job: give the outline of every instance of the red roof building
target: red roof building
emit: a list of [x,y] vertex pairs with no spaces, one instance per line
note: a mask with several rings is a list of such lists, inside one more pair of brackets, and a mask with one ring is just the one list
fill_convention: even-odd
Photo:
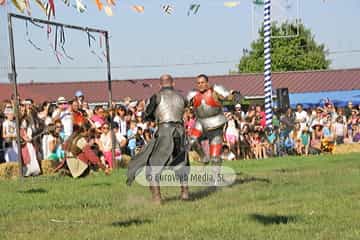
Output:
[[[360,68],[358,69],[332,70],[310,71],[273,73],[273,89],[282,88],[288,88],[290,93],[323,92],[329,91],[356,90],[360,90]],[[68,99],[72,99],[77,90],[81,90],[84,94],[87,101],[90,103],[108,102],[108,92],[107,81],[80,81],[77,82],[30,83],[20,84],[18,88],[21,98],[30,98],[39,103],[46,100],[56,100],[59,96],[63,96]],[[235,75],[209,76],[210,83],[215,83],[223,85],[227,88],[240,91],[243,96],[250,97],[263,97],[263,74],[237,74]],[[147,98],[157,91],[159,87],[158,79],[137,79],[133,80],[112,80],[112,86],[113,100],[119,101],[129,96],[133,99],[140,99]],[[176,88],[184,95],[195,87],[195,76],[193,77],[183,77],[175,78],[176,82]],[[0,84],[0,101],[10,98],[13,91],[12,85],[4,83]]]

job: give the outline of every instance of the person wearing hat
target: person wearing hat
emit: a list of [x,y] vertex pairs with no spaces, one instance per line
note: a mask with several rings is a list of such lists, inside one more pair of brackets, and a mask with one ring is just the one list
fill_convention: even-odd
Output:
[[57,107],[56,109],[53,113],[52,115],[52,119],[55,123],[56,120],[60,120],[63,126],[63,130],[62,134],[65,141],[72,134],[73,130],[73,116],[68,104],[68,101],[62,96],[57,99],[56,105],[57,103]]
[[312,137],[311,139],[309,152],[318,153],[322,152],[321,151],[321,142],[324,136],[323,135],[323,123],[317,120],[313,122],[312,129],[313,129],[312,133]]
[[86,104],[84,95],[82,91],[81,90],[77,90],[75,93],[75,99],[78,103],[79,105],[79,109],[82,109],[85,104]]

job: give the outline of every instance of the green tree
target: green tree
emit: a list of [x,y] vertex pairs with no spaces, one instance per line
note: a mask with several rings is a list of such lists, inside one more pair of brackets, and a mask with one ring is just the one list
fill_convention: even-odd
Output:
[[[289,23],[284,23],[280,25],[273,23],[272,26],[272,33],[274,36],[285,35],[282,33],[286,32],[286,35],[295,35],[299,33],[296,37],[271,38],[272,71],[280,72],[285,71],[315,70],[324,69],[328,69],[331,61],[326,58],[327,54],[327,51],[324,44],[319,44],[315,42],[314,37],[309,29],[305,28],[304,24],[297,25]],[[245,50],[238,66],[238,71],[241,73],[264,72],[264,45],[263,40],[264,32],[262,27],[259,31],[260,38],[251,43],[251,50],[249,51]]]

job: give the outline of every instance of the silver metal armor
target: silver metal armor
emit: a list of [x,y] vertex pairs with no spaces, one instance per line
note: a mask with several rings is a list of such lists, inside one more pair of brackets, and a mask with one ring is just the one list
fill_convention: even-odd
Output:
[[155,116],[156,120],[159,123],[176,122],[181,122],[183,121],[183,117],[185,105],[185,99],[178,93],[175,90],[171,89],[162,89],[157,95],[157,107],[155,112]]
[[219,100],[214,97],[213,92],[225,98],[232,94],[221,85],[214,85],[213,88],[208,90],[202,94],[197,91],[192,91],[188,94],[187,98],[190,102],[192,100],[197,120],[202,126],[203,130],[208,130],[215,129],[221,127],[226,123],[226,119],[223,113],[222,105],[217,101]]

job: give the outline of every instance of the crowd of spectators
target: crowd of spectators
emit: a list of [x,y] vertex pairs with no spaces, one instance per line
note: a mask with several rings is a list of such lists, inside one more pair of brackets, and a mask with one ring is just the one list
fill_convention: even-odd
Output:
[[[73,132],[86,121],[91,123],[92,128],[88,137],[88,143],[97,148],[102,161],[107,168],[112,169],[116,161],[122,161],[125,156],[133,156],[152,139],[156,131],[156,122],[144,122],[145,99],[136,101],[126,97],[121,105],[113,103],[111,108],[99,105],[91,109],[85,99],[84,95],[81,91],[77,91],[73,99],[58,98],[56,102],[44,102],[37,106],[31,99],[20,100],[19,110],[19,122],[21,141],[21,154],[26,171],[25,176],[36,175],[40,174],[39,161],[44,160],[62,161],[65,156],[63,145]],[[329,101],[323,106],[304,110],[301,104],[297,105],[295,110],[290,108],[284,111],[275,110],[272,128],[267,128],[265,122],[265,113],[261,105],[250,105],[245,109],[238,103],[231,109],[224,107],[224,113],[228,120],[224,128],[224,138],[222,158],[225,160],[258,159],[277,156],[318,154],[322,152],[331,152],[335,145],[346,143],[360,142],[360,106],[352,106],[351,102],[344,108],[337,108]],[[1,130],[0,143],[0,162],[7,162],[18,161],[18,150],[16,138],[16,125],[13,100],[1,102],[0,126]],[[187,108],[184,117],[185,128],[189,133],[195,122],[195,115],[191,108]],[[207,145],[206,138],[202,141],[205,151]],[[113,135],[115,140],[113,145]]]
[[271,128],[266,127],[265,114],[261,106],[250,106],[247,111],[243,111],[240,104],[236,104],[234,112],[224,112],[228,119],[227,123],[224,130],[224,141],[225,143],[224,150],[230,154],[231,158],[238,159],[247,159],[254,158],[256,159],[288,155],[301,155],[318,154],[324,152],[333,152],[335,145],[347,143],[355,143],[360,141],[360,106],[353,106],[350,101],[345,108],[337,107],[328,100],[321,106],[304,109],[302,104],[297,104],[295,109],[288,108],[282,111],[275,109]]

